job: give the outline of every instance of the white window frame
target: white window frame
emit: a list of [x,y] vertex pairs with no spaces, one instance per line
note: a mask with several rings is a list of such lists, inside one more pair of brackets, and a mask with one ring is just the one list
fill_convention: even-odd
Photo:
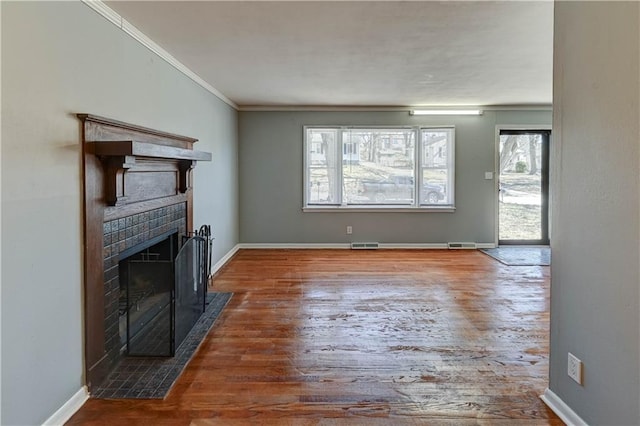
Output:
[[[362,212],[455,212],[455,126],[451,125],[431,126],[354,126],[328,125],[305,125],[303,129],[303,205],[302,210],[306,212],[351,212],[355,211]],[[344,153],[343,136],[344,130],[357,130],[378,129],[401,130],[412,129],[415,133],[414,156],[415,160],[414,169],[414,201],[413,205],[346,204],[343,198],[343,159]],[[310,197],[309,174],[310,168],[308,152],[307,137],[309,129],[330,129],[336,131],[336,153],[338,157],[336,161],[336,179],[338,203],[332,204],[309,204]],[[437,205],[431,204],[422,204],[420,189],[423,185],[423,162],[422,131],[431,129],[436,130],[442,129],[451,131],[450,152],[447,159],[448,167],[447,191],[450,192],[450,204]]]

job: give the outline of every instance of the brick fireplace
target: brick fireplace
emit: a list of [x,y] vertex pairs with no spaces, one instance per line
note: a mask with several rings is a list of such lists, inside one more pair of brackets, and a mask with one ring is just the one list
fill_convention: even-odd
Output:
[[82,123],[83,147],[85,258],[84,284],[85,288],[85,372],[88,390],[100,385],[122,358],[123,348],[120,269],[119,265],[123,253],[140,244],[174,231],[181,237],[194,229],[193,222],[192,171],[197,161],[210,161],[211,154],[193,150],[194,139],[88,114],[77,114]]

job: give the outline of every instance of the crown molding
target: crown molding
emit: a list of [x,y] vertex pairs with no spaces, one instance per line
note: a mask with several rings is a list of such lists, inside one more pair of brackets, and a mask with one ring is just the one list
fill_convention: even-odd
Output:
[[200,77],[194,72],[147,36],[100,0],[80,0],[86,5],[102,16],[132,38],[160,57],[176,69],[221,100],[238,111],[238,105],[223,94]]
[[302,105],[298,106],[294,105],[243,105],[237,107],[238,111],[245,112],[344,112],[408,112],[415,109],[437,109],[439,110],[469,108],[481,109],[484,111],[552,111],[552,105],[548,104],[542,105],[491,105],[485,106],[479,105],[467,106],[469,105],[459,106],[426,106],[422,105],[418,106],[358,106],[354,105],[350,106],[324,106]]

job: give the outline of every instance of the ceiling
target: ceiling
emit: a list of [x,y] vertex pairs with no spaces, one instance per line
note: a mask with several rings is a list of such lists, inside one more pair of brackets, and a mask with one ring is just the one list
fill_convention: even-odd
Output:
[[552,75],[553,1],[516,2],[397,1],[287,1],[281,2],[259,1],[109,1],[108,5],[217,90],[240,106],[360,106],[549,105],[552,100]]

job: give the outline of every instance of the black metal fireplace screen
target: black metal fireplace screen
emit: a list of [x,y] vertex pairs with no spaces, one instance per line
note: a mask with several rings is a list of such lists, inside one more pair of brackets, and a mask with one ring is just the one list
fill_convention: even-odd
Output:
[[205,307],[208,276],[208,259],[210,238],[197,235],[190,237],[184,237],[179,242],[177,230],[173,230],[143,243],[121,253],[119,265],[120,275],[120,334],[124,352],[131,356],[174,356],[175,352],[204,311]]

